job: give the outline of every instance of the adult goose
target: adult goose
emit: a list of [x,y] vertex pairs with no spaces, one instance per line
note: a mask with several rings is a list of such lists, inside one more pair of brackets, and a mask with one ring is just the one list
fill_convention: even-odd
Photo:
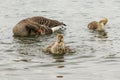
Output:
[[[22,37],[27,36],[31,36],[45,34],[50,34],[54,32],[56,30],[60,28],[61,25],[65,26],[67,25],[62,22],[58,22],[60,21],[49,19],[41,16],[37,16],[35,17],[27,18],[22,20],[18,23],[17,23],[13,29],[13,32],[14,36],[18,36]],[[59,27],[57,27],[58,25]]]

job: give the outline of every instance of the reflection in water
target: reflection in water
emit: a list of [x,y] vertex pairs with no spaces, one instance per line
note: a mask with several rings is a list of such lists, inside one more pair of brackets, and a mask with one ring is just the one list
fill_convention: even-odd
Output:
[[[59,54],[61,55],[56,54],[58,55],[53,55],[53,59],[54,58],[56,63],[60,62],[64,62],[64,55]],[[58,65],[57,68],[61,68],[60,69],[65,67],[63,66],[65,65]],[[62,75],[60,75],[55,77],[59,78],[63,78],[65,76]]]
[[37,37],[33,36],[34,37],[14,37],[14,43],[15,43],[14,47],[19,54],[28,55],[36,55],[38,53],[42,53],[41,50],[46,44],[45,43],[45,42],[49,42],[49,39],[51,39],[51,36],[53,40],[55,35],[44,35],[46,36],[41,36]]
[[58,66],[58,68],[65,68],[63,67],[65,66],[62,65]]
[[90,30],[91,33],[94,33],[95,37],[97,37],[103,39],[108,38],[107,32],[105,31],[96,31]]
[[107,32],[105,31],[99,31],[98,33],[98,37],[101,38],[109,38],[107,36]]
[[28,55],[30,53],[25,52],[27,53],[21,52],[23,53],[19,53],[19,54]]
[[21,62],[29,62],[31,60],[29,59],[30,60],[26,59],[21,59],[19,60],[13,60],[17,62],[23,61]]
[[64,55],[59,54],[61,55],[58,54],[54,54],[53,57],[55,60],[55,62],[64,62]]
[[63,78],[63,76],[55,76],[58,78]]

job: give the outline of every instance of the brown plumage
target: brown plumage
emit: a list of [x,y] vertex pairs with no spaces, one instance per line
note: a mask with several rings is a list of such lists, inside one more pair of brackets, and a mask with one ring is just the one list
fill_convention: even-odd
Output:
[[105,30],[105,26],[108,21],[108,19],[106,18],[104,18],[98,22],[96,21],[94,21],[88,24],[88,28],[93,30],[100,31],[104,31]]
[[20,21],[13,29],[14,36],[22,36],[20,37],[27,36],[32,36],[40,34],[51,34],[52,33],[52,29],[50,28],[62,25],[66,25],[62,22],[59,22],[59,21],[46,18],[45,17],[37,16],[38,17],[27,18],[23,20]]
[[57,41],[53,43],[45,49],[42,51],[47,52],[51,54],[63,54],[71,52],[71,49],[65,45],[64,40],[64,38],[62,34],[58,34],[57,39]]
[[14,36],[22,36],[20,37],[27,36],[33,36],[43,34],[48,34],[52,33],[52,30],[48,27],[43,25],[39,25],[39,24],[28,19],[24,20],[23,20],[18,23],[13,29]]
[[37,16],[37,17],[28,18],[31,20],[38,23],[39,24],[47,26],[51,28],[57,26],[64,25],[65,26],[67,25],[62,22],[59,22],[59,21],[46,18],[41,16]]

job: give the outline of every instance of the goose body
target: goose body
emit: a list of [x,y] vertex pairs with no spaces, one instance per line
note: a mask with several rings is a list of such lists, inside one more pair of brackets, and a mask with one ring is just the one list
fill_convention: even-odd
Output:
[[45,17],[37,16],[38,17],[27,18],[22,20],[18,23],[17,23],[13,29],[13,32],[14,36],[19,36],[23,37],[24,36],[28,36],[40,34],[50,34],[54,32],[56,30],[52,29],[55,28],[57,26],[61,26],[62,25],[66,26],[63,22],[59,22],[59,21],[46,18]]

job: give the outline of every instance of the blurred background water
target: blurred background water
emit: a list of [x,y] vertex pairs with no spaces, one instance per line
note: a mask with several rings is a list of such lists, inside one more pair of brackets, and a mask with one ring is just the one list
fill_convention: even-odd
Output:
[[[0,80],[60,80],[58,79],[65,80],[120,80],[120,45],[120,36],[119,38],[120,33],[119,28],[120,30],[120,25],[119,27],[120,21],[120,1],[118,0],[7,0],[3,1],[1,0],[0,3]],[[51,43],[56,40],[56,34],[49,35],[37,37],[23,38],[15,38],[13,37],[12,28],[21,20],[28,17],[32,17],[35,16],[42,16],[60,21],[62,21],[67,24],[67,29],[64,33],[65,39],[65,43],[72,48],[76,50],[76,52],[75,53],[70,55],[66,55],[62,57],[58,57],[44,54],[41,50]],[[99,38],[96,34],[92,32],[87,28],[87,24],[92,21],[95,20],[99,20],[104,17],[106,17],[110,20],[106,26],[106,31],[108,35],[108,38]]]

